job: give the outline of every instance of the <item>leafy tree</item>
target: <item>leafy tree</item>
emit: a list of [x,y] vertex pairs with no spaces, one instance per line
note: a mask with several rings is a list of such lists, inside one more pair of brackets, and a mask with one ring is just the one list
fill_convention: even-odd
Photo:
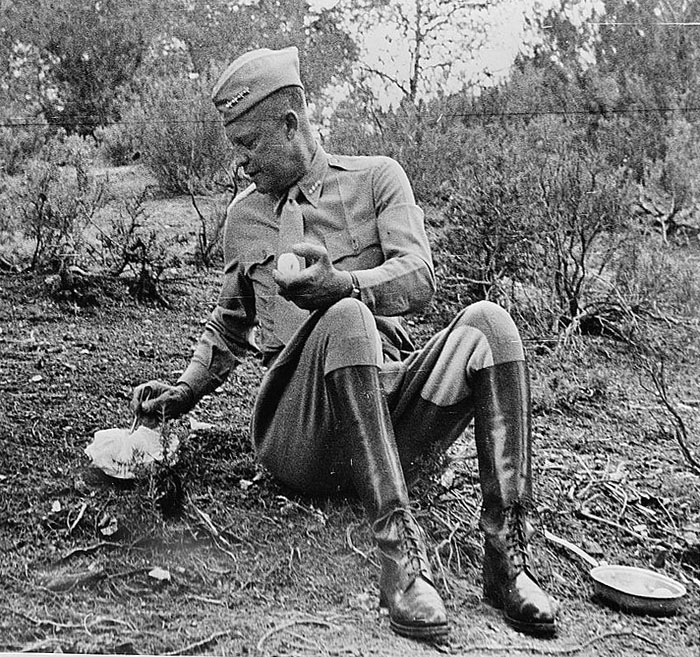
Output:
[[696,107],[700,101],[700,88],[697,83],[700,78],[700,3],[693,0],[657,0],[649,2],[631,2],[623,0],[606,0],[608,18],[601,30],[601,39],[597,54],[597,63],[602,73],[615,76],[622,91],[621,101],[629,108],[643,110],[673,110]]
[[213,2],[192,2],[181,0],[177,9],[171,12],[170,29],[173,35],[185,42],[196,72],[203,73],[208,71],[213,63],[227,63],[248,50],[261,47],[278,48],[294,45],[299,48],[301,72],[308,94],[312,96],[336,79],[346,77],[357,54],[355,45],[340,27],[340,15],[337,9],[326,9],[315,12],[311,10],[306,0],[290,0],[283,2],[268,0],[245,2],[233,0],[217,0]]
[[[95,128],[119,119],[117,101],[120,92],[131,80],[147,51],[162,8],[155,0],[146,3],[135,0],[68,0],[58,3],[47,0],[38,0],[31,3],[9,2],[3,9],[3,19],[12,29],[5,28],[0,36],[0,50],[9,55],[5,78],[7,91],[14,99],[36,104],[36,108],[49,122],[83,134],[92,133]],[[15,77],[9,68],[19,63],[34,70],[28,71],[36,82],[30,90],[26,85],[6,84]]]
[[[577,29],[601,9],[601,3],[594,0],[546,0],[536,3],[520,0],[491,0],[464,2],[457,0],[389,0],[344,0],[342,4],[349,30],[361,46],[360,64],[357,70],[358,79],[371,88],[385,110],[407,101],[414,105],[444,95],[459,93],[466,89],[477,95],[481,90],[498,85],[508,78],[514,63],[519,56],[530,56],[545,42],[544,25],[553,15]],[[590,40],[595,35],[584,30],[579,48],[590,48]]]

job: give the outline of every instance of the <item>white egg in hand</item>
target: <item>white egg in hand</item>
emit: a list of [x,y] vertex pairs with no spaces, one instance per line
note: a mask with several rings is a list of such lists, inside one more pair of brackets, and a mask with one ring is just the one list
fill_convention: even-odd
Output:
[[297,275],[300,271],[300,265],[298,257],[292,253],[283,253],[278,257],[277,268],[280,273],[287,275]]

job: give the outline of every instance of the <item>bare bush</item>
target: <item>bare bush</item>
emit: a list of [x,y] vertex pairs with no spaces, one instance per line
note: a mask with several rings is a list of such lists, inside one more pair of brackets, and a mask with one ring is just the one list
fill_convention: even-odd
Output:
[[197,244],[195,250],[195,265],[199,268],[209,268],[217,261],[221,260],[223,256],[222,243],[223,231],[227,213],[228,199],[216,203],[213,212],[204,214],[200,208],[195,194],[190,192],[191,202],[200,222],[200,227],[197,237]]
[[539,207],[544,248],[544,284],[550,287],[558,304],[564,326],[590,315],[590,305],[600,302],[598,281],[610,266],[620,242],[619,237],[629,226],[629,186],[624,169],[613,169],[594,153],[587,150],[567,150],[548,160],[538,174],[538,184],[541,193]]
[[10,210],[14,215],[15,225],[21,225],[24,233],[34,244],[29,267],[34,271],[58,273],[71,267],[84,264],[86,252],[86,229],[105,202],[105,183],[96,181],[90,172],[91,157],[89,149],[79,137],[73,137],[65,140],[53,139],[41,153],[41,159],[35,158],[28,163],[18,186],[10,192]]
[[147,195],[145,190],[140,193],[124,200],[117,215],[112,216],[110,228],[99,230],[97,240],[99,247],[95,251],[102,265],[108,269],[110,275],[116,277],[125,275],[129,283],[129,290],[135,298],[141,301],[157,301],[166,306],[170,305],[162,290],[161,279],[166,270],[181,265],[180,261],[173,248],[174,237],[166,235],[154,225],[145,206]]

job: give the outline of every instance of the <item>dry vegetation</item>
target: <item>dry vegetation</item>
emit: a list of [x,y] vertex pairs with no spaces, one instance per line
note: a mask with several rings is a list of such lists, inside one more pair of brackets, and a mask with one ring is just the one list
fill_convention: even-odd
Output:
[[[526,341],[532,363],[540,525],[610,562],[655,568],[686,583],[688,595],[679,614],[666,618],[639,616],[608,608],[595,598],[584,562],[538,535],[539,563],[546,585],[561,603],[561,630],[554,641],[533,640],[511,631],[481,599],[476,455],[469,435],[444,458],[426,463],[425,475],[414,487],[415,506],[428,533],[431,559],[454,626],[449,644],[435,648],[395,637],[377,606],[378,571],[367,525],[357,500],[302,498],[278,486],[256,464],[246,435],[252,400],[262,372],[254,358],[246,361],[218,393],[204,400],[190,417],[166,427],[183,442],[178,463],[125,486],[92,469],[83,451],[97,429],[130,425],[128,402],[132,386],[151,377],[173,380],[182,369],[217,293],[218,276],[186,265],[164,272],[160,289],[170,306],[136,303],[119,279],[91,277],[81,298],[51,299],[43,276],[3,273],[0,301],[0,488],[0,573],[4,595],[0,608],[0,650],[181,654],[341,655],[460,654],[623,655],[662,654],[695,657],[700,645],[700,476],[683,453],[673,422],[638,354],[626,342],[612,336],[545,338],[528,334]],[[698,319],[660,310],[644,329],[663,346],[668,401],[686,426],[685,448],[698,459],[697,428],[700,418]],[[161,231],[183,236],[179,246],[188,254],[195,248],[198,217],[187,198],[148,201]],[[440,325],[450,299],[425,316],[413,318],[420,339]],[[125,190],[146,181],[131,168],[111,170],[112,182]],[[182,496],[163,501],[161,497],[175,477],[183,486]]]

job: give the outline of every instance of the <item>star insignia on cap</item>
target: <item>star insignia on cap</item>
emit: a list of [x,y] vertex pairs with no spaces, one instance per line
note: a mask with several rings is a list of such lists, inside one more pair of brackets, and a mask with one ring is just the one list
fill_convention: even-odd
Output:
[[244,98],[251,93],[250,89],[249,87],[245,87],[239,91],[236,95],[226,102],[224,106],[229,109],[239,102]]

